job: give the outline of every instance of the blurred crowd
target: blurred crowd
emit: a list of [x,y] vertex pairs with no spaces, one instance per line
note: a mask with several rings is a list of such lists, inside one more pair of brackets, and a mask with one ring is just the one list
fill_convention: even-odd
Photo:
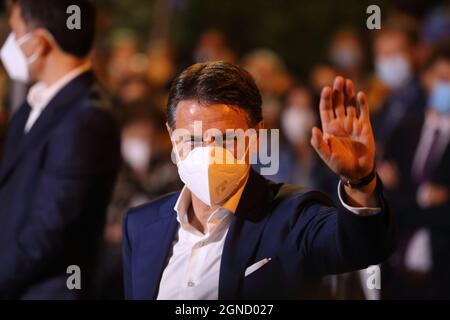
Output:
[[[265,126],[270,129],[280,129],[280,169],[277,175],[267,177],[275,182],[287,182],[321,190],[337,199],[337,178],[322,163],[310,145],[311,128],[318,125],[318,100],[322,86],[331,85],[336,74],[351,78],[359,89],[367,92],[377,144],[377,169],[398,224],[398,247],[396,253],[382,266],[382,288],[380,298],[450,298],[450,117],[450,6],[440,6],[433,9],[420,21],[405,14],[395,13],[384,20],[381,30],[361,34],[351,27],[338,29],[328,44],[327,58],[313,66],[308,77],[299,77],[287,67],[282,57],[273,48],[259,48],[240,56],[229,47],[226,33],[216,29],[208,29],[201,33],[189,63],[220,60],[241,64],[252,74],[262,94]],[[123,297],[121,269],[121,217],[128,208],[142,204],[161,195],[181,188],[176,167],[171,161],[171,143],[165,127],[166,99],[171,80],[187,65],[178,63],[176,50],[169,41],[155,40],[143,45],[132,29],[118,29],[112,34],[109,47],[95,50],[93,57],[93,64],[101,81],[110,93],[122,127],[122,148],[123,166],[109,207],[98,274],[98,298],[119,299]],[[341,288],[333,293],[334,297],[370,298],[370,293],[364,293],[364,274],[360,273],[331,281],[331,288],[339,281]],[[3,102],[0,112],[0,143],[11,111],[5,107],[8,103]],[[0,85],[4,102],[8,96],[6,85]]]

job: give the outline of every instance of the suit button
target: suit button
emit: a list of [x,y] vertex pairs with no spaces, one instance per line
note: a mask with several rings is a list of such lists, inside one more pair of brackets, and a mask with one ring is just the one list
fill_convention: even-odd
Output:
[[191,281],[188,282],[188,287],[194,287],[195,285],[195,283]]

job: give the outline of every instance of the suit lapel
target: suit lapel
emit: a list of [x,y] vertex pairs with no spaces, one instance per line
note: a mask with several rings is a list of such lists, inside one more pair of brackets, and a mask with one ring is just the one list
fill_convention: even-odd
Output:
[[[68,114],[70,109],[75,105],[73,102],[81,97],[89,88],[94,80],[94,76],[91,71],[84,73],[73,80],[67,85],[51,100],[28,133],[24,134],[16,150],[11,155],[7,155],[3,169],[0,176],[0,184],[1,184],[18,163],[22,155],[30,148],[31,148],[43,139],[43,138],[63,116]],[[23,122],[22,128],[18,125],[16,129],[19,130],[23,130],[28,117],[28,113]],[[10,137],[13,139],[16,137]]]
[[133,283],[134,291],[133,295],[134,299],[144,300],[149,299],[156,299],[162,274],[165,267],[167,258],[170,252],[174,238],[179,226],[174,208],[175,203],[180,193],[176,193],[170,201],[160,207],[159,215],[159,219],[150,223],[150,224],[143,228],[143,232],[140,236],[139,246],[134,256],[136,260],[131,263],[134,264],[133,271]]
[[249,179],[243,193],[226,238],[223,251],[221,263],[219,285],[219,299],[235,299],[238,297],[241,284],[244,277],[245,270],[252,258],[254,258],[255,251],[268,218],[268,213],[270,209],[270,203],[274,196],[274,194],[269,185],[269,182],[257,173],[251,170]]
[[25,101],[22,105],[13,116],[9,124],[8,132],[7,137],[5,148],[5,158],[2,163],[2,170],[3,172],[5,167],[9,166],[8,163],[13,159],[24,136],[24,128],[29,115],[31,109],[28,103]]

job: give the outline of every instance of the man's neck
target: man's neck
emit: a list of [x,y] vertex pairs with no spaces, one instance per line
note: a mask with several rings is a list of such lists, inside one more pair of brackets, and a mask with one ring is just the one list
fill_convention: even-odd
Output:
[[191,204],[188,211],[188,216],[189,224],[204,234],[207,227],[207,222],[212,213],[219,207],[217,206],[209,207],[196,197],[195,195],[191,194]]
[[39,81],[44,83],[48,86],[51,86],[67,74],[83,65],[87,63],[87,59],[79,59],[67,56],[60,56],[54,59],[49,59],[48,61],[52,61],[51,63],[49,62],[46,68],[44,69],[39,78]]

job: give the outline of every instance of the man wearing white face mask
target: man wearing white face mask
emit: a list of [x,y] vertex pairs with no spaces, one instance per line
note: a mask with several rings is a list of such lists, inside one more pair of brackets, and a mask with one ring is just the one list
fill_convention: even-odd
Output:
[[[104,95],[97,84],[88,59],[93,44],[95,29],[95,8],[86,0],[12,0],[10,9],[10,21],[11,32],[0,52],[1,61],[11,79],[32,85],[25,101],[10,121],[4,157],[0,171],[0,262],[0,298],[17,299],[77,299],[89,297],[91,293],[95,257],[98,243],[101,237],[106,208],[120,163],[120,137],[114,120],[108,109]],[[67,28],[67,7],[73,4],[78,5],[83,13],[81,29],[71,30]],[[67,284],[67,268],[71,265],[79,265],[84,275],[81,279],[82,290],[70,290]]]
[[374,130],[379,151],[382,151],[386,146],[392,134],[405,118],[413,116],[422,117],[426,102],[426,95],[417,78],[416,73],[416,59],[415,55],[416,43],[416,30],[412,27],[409,28],[402,25],[401,17],[394,16],[392,19],[399,19],[399,21],[389,20],[385,23],[382,30],[377,32],[374,42],[375,75],[388,89],[387,96],[382,104],[380,109],[374,118]]
[[[387,164],[381,164],[386,168],[380,168],[380,176],[390,176],[395,183],[387,183],[386,187],[399,214],[398,219],[399,243],[405,244],[398,248],[397,256],[403,258],[390,261],[390,281],[386,283],[386,292],[394,298],[409,299],[450,299],[450,278],[448,274],[450,263],[448,252],[450,245],[450,81],[450,42],[447,41],[437,46],[426,63],[421,79],[428,93],[427,108],[424,118],[410,118],[401,125],[393,135],[392,147],[386,150]],[[388,169],[393,166],[396,170]]]
[[[256,298],[293,299],[308,296],[308,292],[325,274],[351,271],[379,263],[388,257],[392,248],[393,230],[389,211],[381,191],[382,187],[374,169],[374,144],[366,97],[362,92],[355,94],[352,81],[336,77],[333,88],[325,87],[321,95],[320,110],[323,132],[315,127],[312,131],[311,143],[321,158],[343,181],[338,185],[340,198],[337,209],[323,193],[289,185],[271,183],[249,167],[249,155],[254,152],[255,136],[236,142],[230,132],[249,131],[263,128],[261,96],[250,74],[238,66],[223,62],[211,62],[193,65],[176,78],[170,91],[167,111],[169,132],[172,137],[180,177],[185,184],[181,192],[172,193],[148,204],[131,210],[125,215],[123,225],[123,250],[125,294],[128,299],[245,299]],[[198,121],[203,129],[198,131]]]
[[281,182],[310,187],[321,191],[330,196],[333,200],[337,199],[335,186],[339,179],[333,174],[332,174],[320,159],[310,144],[310,133],[312,129],[318,122],[318,118],[313,106],[313,97],[307,87],[300,86],[291,90],[287,98],[287,105],[281,115],[281,128],[288,144],[281,144],[280,149],[280,169],[277,175],[267,177],[276,182]]

